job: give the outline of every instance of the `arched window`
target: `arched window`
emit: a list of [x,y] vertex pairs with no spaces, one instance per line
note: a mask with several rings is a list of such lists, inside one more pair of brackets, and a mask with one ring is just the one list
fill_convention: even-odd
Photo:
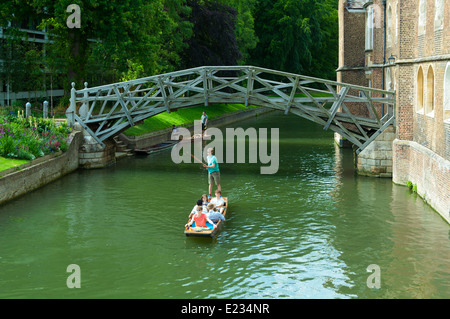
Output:
[[426,13],[427,7],[426,0],[420,0],[419,5],[419,13],[418,26],[419,24],[418,31],[419,29],[419,34],[424,34],[426,29]]
[[443,29],[444,15],[444,0],[435,0],[435,31]]
[[446,69],[444,77],[444,103],[443,107],[444,113],[444,120],[450,122],[450,62],[446,65]]
[[427,98],[425,110],[425,113],[430,116],[434,116],[434,72],[432,66],[430,66],[427,73]]
[[417,88],[416,105],[416,111],[418,112],[422,112],[423,114],[424,102],[424,78],[423,71],[422,67],[419,67],[417,78],[417,85],[416,90]]

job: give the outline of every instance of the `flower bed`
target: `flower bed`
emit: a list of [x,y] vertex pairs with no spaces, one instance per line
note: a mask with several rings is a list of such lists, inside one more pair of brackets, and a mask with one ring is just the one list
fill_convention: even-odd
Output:
[[57,125],[53,119],[47,119],[31,117],[25,118],[22,113],[18,112],[17,116],[9,114],[9,115],[0,117],[0,156],[10,158],[29,160],[59,151],[66,151],[68,147],[67,137],[71,130],[65,122]]

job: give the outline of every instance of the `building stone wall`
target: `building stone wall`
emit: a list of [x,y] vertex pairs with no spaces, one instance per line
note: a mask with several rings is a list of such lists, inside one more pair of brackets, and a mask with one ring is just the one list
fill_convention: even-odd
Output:
[[395,162],[393,169],[396,183],[404,185],[409,182],[417,187],[417,193],[441,215],[446,221],[450,223],[450,196],[449,192],[450,178],[450,162],[423,146],[413,141],[400,140],[396,139],[394,142],[393,150]]
[[[365,62],[364,50],[365,46],[365,39],[361,35],[361,30],[365,30],[365,14],[363,10],[356,12],[349,12],[346,8],[346,1],[340,0],[339,5],[339,67],[337,71],[337,81],[340,82],[364,86],[368,86],[368,81],[366,77],[364,68]],[[353,111],[357,104],[353,105],[350,102],[347,107]],[[351,91],[348,93],[357,96],[359,92],[353,92]]]
[[[393,142],[392,175],[394,183],[404,184],[409,181],[417,184],[418,193],[447,220],[450,207],[449,199],[450,195],[449,165],[450,157],[450,0],[386,0],[386,8],[382,0],[365,1],[365,21],[363,29],[360,23],[355,25],[355,19],[360,19],[361,13],[352,13],[346,10],[347,1],[343,0],[340,3],[340,27],[343,34],[340,38],[340,55],[356,55],[360,57],[339,57],[338,80],[345,82],[347,78],[353,81],[361,81],[351,83],[396,91],[396,109],[395,142]],[[349,40],[345,41],[345,32],[364,35],[366,44],[369,10],[373,10],[373,48],[361,50],[355,38],[353,45]],[[365,56],[363,69],[366,79],[346,76],[344,70],[345,61],[360,61],[361,56]],[[378,163],[375,158],[370,158],[367,153],[377,156],[375,151],[377,141],[365,152],[361,152],[357,164],[359,172],[366,173],[367,163]],[[372,167],[373,172],[381,172],[382,168]],[[349,31],[352,26],[356,30]]]

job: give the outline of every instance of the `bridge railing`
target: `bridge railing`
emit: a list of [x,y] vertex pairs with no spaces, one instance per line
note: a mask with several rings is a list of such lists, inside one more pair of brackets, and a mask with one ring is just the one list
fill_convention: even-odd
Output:
[[361,151],[388,126],[395,122],[395,92],[386,91],[279,71],[250,66],[208,66],[179,71],[123,82],[89,88],[85,82],[85,89],[76,90],[72,83],[71,104],[67,111],[67,115],[70,124],[78,122],[101,144],[107,139],[145,119],[163,112],[169,112],[182,108],[198,105],[209,105],[217,103],[237,103],[269,107],[287,113],[292,113],[313,121],[340,134],[358,147],[357,152]]

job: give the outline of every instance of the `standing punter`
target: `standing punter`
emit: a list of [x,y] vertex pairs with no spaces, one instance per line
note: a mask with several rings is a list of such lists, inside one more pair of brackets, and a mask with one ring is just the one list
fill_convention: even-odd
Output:
[[202,131],[202,136],[203,136],[207,127],[208,117],[206,114],[206,112],[203,112],[201,117]]
[[208,148],[207,153],[208,153],[207,160],[208,164],[203,164],[203,167],[207,168],[208,170],[209,194],[209,198],[211,197],[213,184],[213,179],[217,187],[217,190],[221,191],[219,165],[217,159],[214,154],[214,149],[212,148]]

